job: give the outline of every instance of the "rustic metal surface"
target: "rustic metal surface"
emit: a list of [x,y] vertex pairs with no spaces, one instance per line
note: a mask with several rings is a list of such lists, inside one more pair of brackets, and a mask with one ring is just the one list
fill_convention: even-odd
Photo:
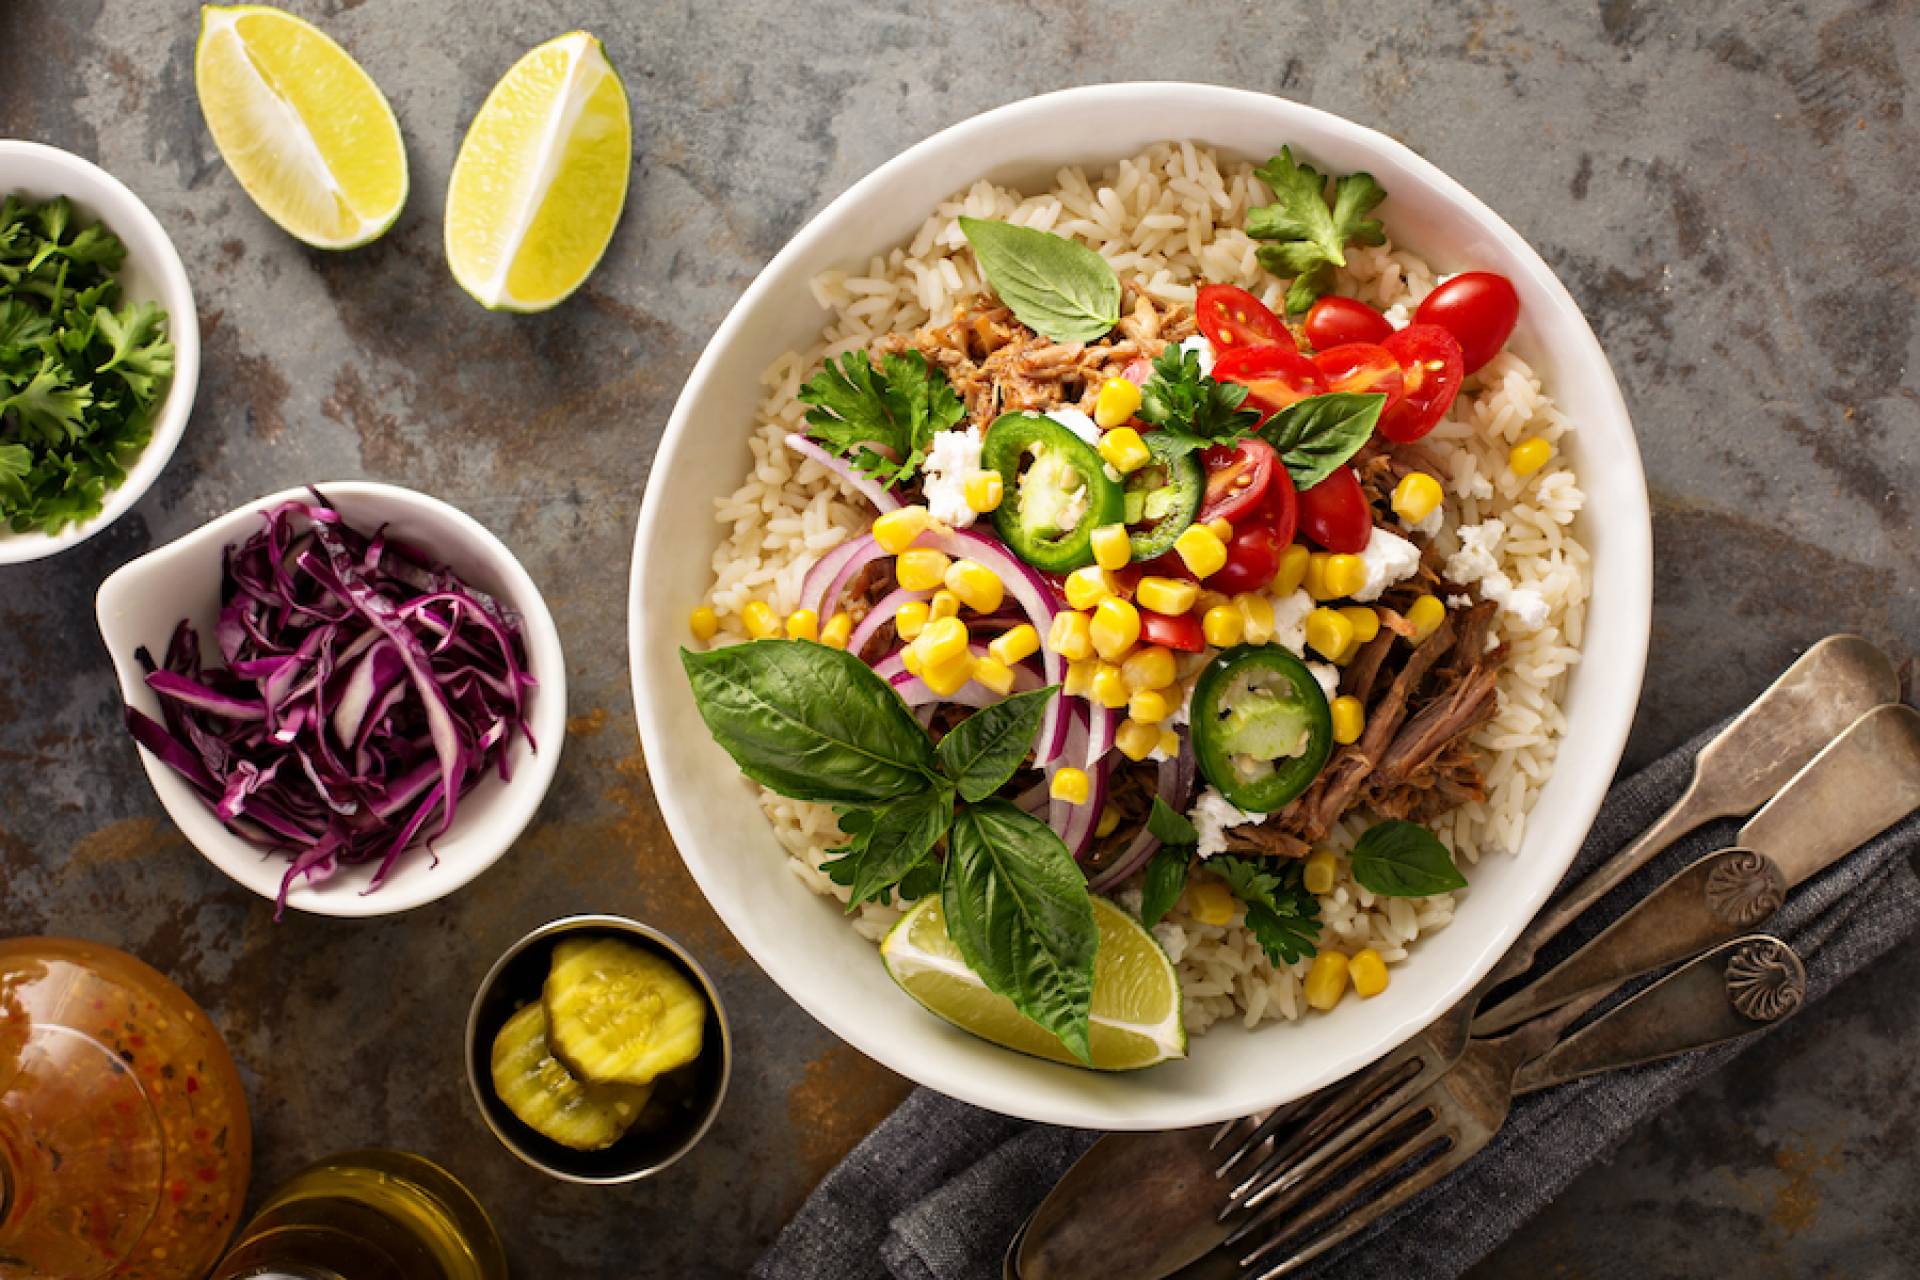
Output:
[[[737,1275],[826,1168],[899,1097],[901,1084],[814,1025],[744,959],[679,867],[650,796],[626,690],[623,618],[627,548],[654,441],[697,350],[761,263],[823,202],[906,144],[982,108],[1063,84],[1142,77],[1194,78],[1269,90],[1315,103],[1400,136],[1483,196],[1544,252],[1589,312],[1634,410],[1654,492],[1658,572],[1652,664],[1628,764],[1643,761],[1753,696],[1804,644],[1842,625],[1900,652],[1920,633],[1920,387],[1913,372],[1920,236],[1910,203],[1916,144],[1904,77],[1920,58],[1920,20],[1911,2],[1708,3],[1263,5],[1176,10],[1166,4],[636,5],[607,0],[289,0],[353,49],[394,100],[413,160],[413,197],[395,229],[374,247],[336,257],[294,245],[252,208],[214,154],[191,95],[195,6],[185,0],[12,0],[0,6],[0,133],[52,142],[100,161],[149,202],[182,249],[200,301],[207,351],[199,405],[178,456],[147,498],[108,534],[54,561],[0,572],[0,928],[112,940],[165,969],[208,1005],[231,1039],[254,1100],[263,1184],[330,1149],[380,1141],[444,1159],[500,1214],[518,1275],[578,1277]],[[574,721],[560,775],[540,819],[511,858],[452,900],[385,923],[288,919],[223,880],[173,833],[134,764],[90,617],[93,587],[116,565],[251,497],[306,479],[365,475],[427,488],[475,514],[513,545],[549,597],[570,655]],[[1920,1271],[1920,1100],[1911,1085],[1920,958],[1909,952],[1825,1001],[1642,1133],[1479,1269],[1482,1276],[1915,1274]],[[733,1099],[709,1142],[661,1182],[607,1192],[545,1182],[493,1144],[463,1090],[459,1028],[473,985],[505,944],[539,921],[582,909],[624,912],[668,927],[714,967],[740,1030]],[[635,100],[638,153],[630,207],[607,261],[578,297],[542,318],[487,315],[454,287],[440,256],[439,209],[461,131],[494,79],[526,47],[577,25],[604,36]]]

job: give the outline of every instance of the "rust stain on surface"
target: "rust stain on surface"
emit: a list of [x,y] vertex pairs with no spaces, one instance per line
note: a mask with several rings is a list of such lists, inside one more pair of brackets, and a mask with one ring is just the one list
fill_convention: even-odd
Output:
[[1788,1237],[1796,1236],[1815,1222],[1822,1205],[1821,1175],[1838,1169],[1841,1163],[1838,1145],[1819,1153],[1810,1147],[1786,1146],[1774,1154],[1773,1163],[1786,1180],[1775,1194],[1774,1204],[1768,1218],[1770,1224]]
[[353,430],[359,438],[362,466],[375,475],[405,475],[418,473],[422,462],[417,444],[408,439],[400,417],[382,408],[381,397],[370,388],[357,369],[346,366],[335,377],[332,392],[322,403],[322,412],[335,421]]
[[73,862],[77,865],[132,862],[186,846],[183,837],[171,825],[151,816],[121,819],[80,838],[73,848]]
[[570,737],[593,737],[603,732],[609,715],[604,707],[596,707],[581,715],[570,717],[567,722],[566,731]]
[[800,1080],[789,1090],[787,1101],[789,1123],[794,1132],[804,1175],[800,1184],[808,1190],[905,1099],[911,1084],[846,1044],[835,1044],[805,1066]]
[[731,965],[747,962],[746,953],[706,900],[681,859],[654,800],[642,753],[636,741],[631,751],[614,765],[613,781],[604,796],[618,813],[612,824],[612,836],[629,855],[647,897],[648,911],[659,919],[668,921],[698,947],[719,952]]

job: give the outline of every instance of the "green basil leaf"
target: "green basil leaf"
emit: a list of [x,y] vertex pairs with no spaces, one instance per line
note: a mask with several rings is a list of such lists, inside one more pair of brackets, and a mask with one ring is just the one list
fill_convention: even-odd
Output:
[[851,914],[863,901],[878,900],[922,866],[930,863],[932,850],[951,824],[954,816],[954,789],[943,783],[897,800],[883,808],[842,814],[839,822],[851,841],[838,858],[820,867],[837,883],[849,886],[853,892],[846,909]]
[[1368,829],[1357,841],[1350,857],[1354,880],[1374,894],[1389,897],[1425,897],[1466,888],[1468,883],[1458,870],[1446,846],[1430,831],[1414,823],[1399,820],[1382,822]]
[[1147,830],[1164,844],[1192,846],[1198,843],[1199,833],[1187,817],[1165,803],[1163,799],[1156,794],[1147,821]]
[[747,776],[787,797],[819,802],[869,806],[924,790],[938,777],[932,743],[895,692],[854,655],[806,641],[761,640],[702,653],[681,651],[697,706],[711,733]]
[[1053,686],[1018,694],[976,712],[944,736],[938,745],[937,755],[943,770],[957,785],[961,796],[970,803],[986,799],[1007,783],[1031,751],[1048,707],[1058,688]]
[[1142,923],[1150,928],[1161,920],[1179,899],[1187,881],[1193,850],[1191,846],[1167,844],[1155,853],[1145,869],[1140,912]]
[[990,990],[1009,998],[1023,1014],[1056,1036],[1079,1059],[1090,1064],[1089,1027],[1094,965],[1100,939],[1085,878],[1058,835],[1050,827],[1000,799],[962,809],[950,831],[941,902],[950,935],[967,963]]
[[1280,411],[1263,426],[1259,434],[1279,452],[1297,491],[1303,492],[1317,484],[1350,459],[1370,438],[1387,399],[1381,394],[1329,393],[1302,399]]
[[1097,252],[1075,241],[1051,233],[989,220],[964,217],[958,219],[989,285],[1022,323],[1056,342],[1088,342],[1103,337],[1117,325],[1120,317],[1121,286],[1111,267]]

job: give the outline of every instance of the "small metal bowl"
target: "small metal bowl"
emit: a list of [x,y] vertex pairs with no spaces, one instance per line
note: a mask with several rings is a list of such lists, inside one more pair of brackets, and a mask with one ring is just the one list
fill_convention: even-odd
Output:
[[[559,1180],[588,1185],[611,1185],[647,1179],[675,1164],[703,1138],[717,1117],[729,1083],[732,1059],[730,1030],[720,995],[706,972],[680,944],[654,928],[627,918],[608,915],[581,915],[555,920],[530,932],[507,950],[487,973],[476,994],[466,1025],[466,1061],[470,1087],[485,1123],[505,1147],[526,1164]],[[491,1087],[491,1055],[494,1038],[511,1014],[540,997],[556,943],[574,934],[610,935],[632,941],[670,961],[704,993],[708,1009],[700,1058],[662,1079],[675,1085],[664,1115],[650,1110],[624,1137],[606,1149],[589,1152],[572,1150],[537,1133],[512,1114]]]

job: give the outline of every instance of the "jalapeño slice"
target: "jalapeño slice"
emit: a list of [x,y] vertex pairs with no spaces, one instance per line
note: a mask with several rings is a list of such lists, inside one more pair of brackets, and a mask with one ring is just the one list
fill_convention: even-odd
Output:
[[1004,413],[988,429],[982,448],[982,465],[1001,474],[1006,498],[994,512],[995,529],[1003,542],[1023,561],[1042,571],[1066,572],[1092,563],[1091,534],[1095,528],[1123,521],[1124,501],[1121,486],[1107,474],[1106,464],[1093,447],[1058,422],[1031,412]]
[[1192,742],[1200,773],[1235,807],[1248,812],[1270,812],[1284,806],[1306,789],[1323,768],[1332,750],[1331,714],[1325,692],[1303,662],[1281,646],[1267,645],[1226,649],[1204,670],[1196,684],[1191,708]]
[[1165,432],[1148,432],[1142,437],[1153,458],[1127,476],[1124,483],[1125,518],[1130,538],[1132,562],[1139,563],[1154,559],[1171,550],[1180,533],[1193,522],[1206,491],[1206,472],[1198,456],[1192,452],[1179,452]]

